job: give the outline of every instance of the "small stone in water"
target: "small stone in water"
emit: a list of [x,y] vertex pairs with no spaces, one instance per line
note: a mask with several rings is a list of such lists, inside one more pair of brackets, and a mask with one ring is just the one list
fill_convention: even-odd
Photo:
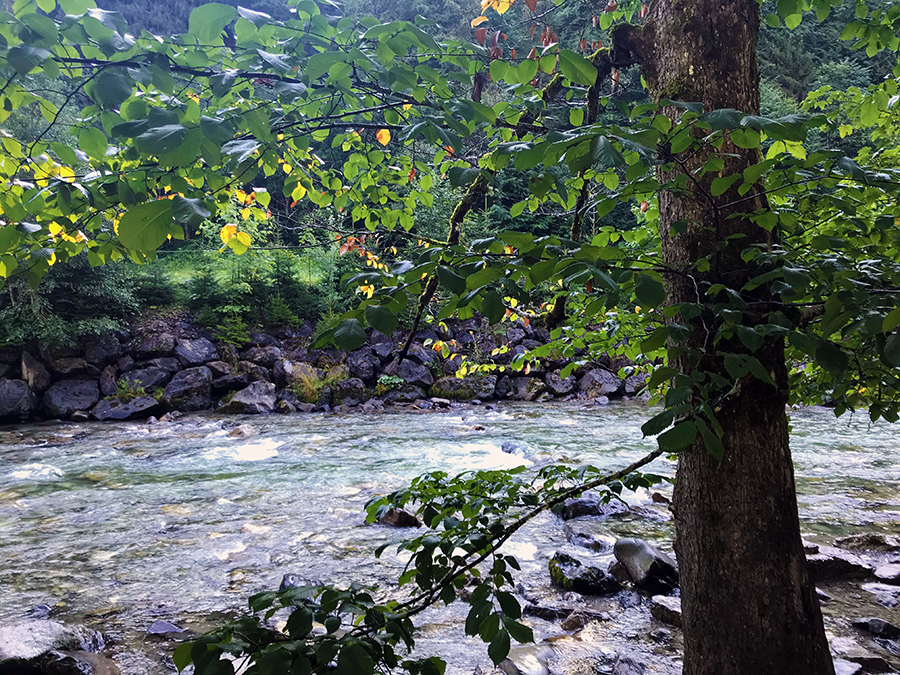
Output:
[[888,564],[877,568],[875,571],[875,577],[884,582],[892,584],[900,584],[900,564]]
[[180,633],[185,632],[183,629],[167,621],[158,620],[153,622],[147,629],[148,634],[159,635],[170,633]]
[[880,618],[874,617],[866,617],[852,621],[853,626],[867,631],[875,636],[890,639],[900,637],[900,628]]

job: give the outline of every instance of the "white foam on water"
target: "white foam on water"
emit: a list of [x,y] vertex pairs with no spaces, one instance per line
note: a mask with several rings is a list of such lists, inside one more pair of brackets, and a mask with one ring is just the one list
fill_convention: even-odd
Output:
[[238,461],[260,461],[274,457],[278,455],[277,449],[285,443],[272,439],[264,439],[235,446],[217,446],[202,455],[205,459],[218,460],[222,459]]
[[456,469],[465,470],[485,470],[508,469],[521,466],[530,466],[534,463],[527,459],[503,452],[499,446],[489,442],[465,443],[460,446],[461,451],[455,458]]
[[44,480],[60,478],[64,475],[62,470],[54,466],[47,464],[33,463],[23,465],[17,470],[10,473],[9,477],[20,480]]

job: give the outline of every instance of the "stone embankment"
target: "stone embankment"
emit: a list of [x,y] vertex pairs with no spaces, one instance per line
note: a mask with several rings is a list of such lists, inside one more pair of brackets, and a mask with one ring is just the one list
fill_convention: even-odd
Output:
[[[449,405],[449,400],[514,400],[585,399],[604,403],[612,398],[635,395],[643,384],[643,375],[618,376],[621,365],[606,358],[582,364],[565,378],[561,372],[569,361],[549,358],[527,373],[508,368],[514,357],[550,341],[549,332],[519,322],[492,328],[478,318],[418,332],[404,361],[398,356],[409,334],[399,331],[389,337],[372,330],[366,345],[353,352],[313,348],[310,331],[290,329],[273,334],[253,333],[243,349],[219,342],[190,323],[156,321],[128,332],[84,339],[80,347],[52,350],[40,345],[0,351],[0,424],[38,419],[117,420],[146,418],[176,411],[187,412],[210,410],[232,414],[266,414],[342,410],[357,406],[370,413],[388,405],[407,404],[422,408]],[[462,363],[497,366],[492,371],[456,377]]]

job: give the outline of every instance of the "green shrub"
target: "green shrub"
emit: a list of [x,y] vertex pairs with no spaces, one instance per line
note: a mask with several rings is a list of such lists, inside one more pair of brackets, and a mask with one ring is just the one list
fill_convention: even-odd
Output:
[[263,312],[266,323],[272,326],[286,326],[295,327],[300,325],[300,320],[290,307],[280,295],[275,295],[270,298]]
[[374,393],[376,396],[381,395],[389,391],[398,389],[404,386],[405,382],[402,378],[392,375],[383,375],[378,378]]

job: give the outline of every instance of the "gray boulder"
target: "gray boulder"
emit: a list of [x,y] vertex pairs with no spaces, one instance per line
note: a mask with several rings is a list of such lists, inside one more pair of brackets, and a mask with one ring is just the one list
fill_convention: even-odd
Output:
[[142,389],[148,393],[154,389],[165,386],[171,378],[170,373],[162,369],[155,367],[150,367],[142,369],[133,370],[123,374],[119,380],[127,389],[132,390]]
[[95,366],[87,362],[86,359],[75,357],[63,357],[52,362],[52,370],[57,376],[65,378],[94,378],[99,376],[100,370]]
[[96,405],[100,398],[100,394],[97,382],[88,380],[63,380],[52,385],[44,394],[42,401],[43,409],[48,416],[58,418],[66,418],[76,411],[89,411]]
[[682,623],[681,599],[678,597],[672,597],[660,595],[652,596],[650,608],[651,616],[664,623],[680,628]]
[[422,524],[415,515],[403,509],[391,508],[386,514],[379,519],[379,523],[399,528],[421,527]]
[[550,675],[549,664],[555,654],[553,648],[546,644],[531,644],[529,645],[516,645],[510,648],[507,658],[498,665],[499,670],[506,675]]
[[483,377],[469,376],[461,378],[453,377],[443,377],[434,382],[430,392],[432,396],[452,400],[467,400],[478,399],[483,400],[493,398],[497,380],[496,375],[488,375]]
[[172,374],[180,371],[183,367],[179,359],[169,356],[171,357],[160,357],[152,359],[140,365],[145,368],[151,367],[158,368]]
[[353,377],[359,378],[365,382],[369,382],[373,380],[375,375],[376,369],[381,366],[379,360],[375,357],[370,349],[363,348],[350,353],[347,360],[347,364]]
[[231,400],[222,404],[216,411],[220,413],[233,414],[269,414],[275,411],[276,403],[275,385],[267,382],[253,382],[245,388],[235,393]]
[[579,382],[579,390],[585,393],[588,398],[595,398],[603,396],[611,397],[621,393],[624,388],[624,383],[613,373],[601,368],[596,368],[585,373]]
[[122,420],[144,418],[159,414],[162,408],[159,402],[151,396],[141,396],[126,402],[122,402],[115,398],[100,400],[91,411],[91,415],[99,421]]
[[628,396],[633,396],[643,388],[647,379],[647,375],[644,373],[639,373],[626,377],[624,384],[624,394]]
[[312,384],[323,379],[323,373],[309,363],[303,362],[295,362],[283,359],[278,359],[273,366],[273,380],[277,388],[283,388],[290,387],[298,381],[303,381]]
[[555,396],[564,396],[573,392],[576,386],[577,382],[576,378],[571,375],[563,378],[559,369],[546,374],[544,381],[549,392]]
[[21,380],[0,379],[0,422],[12,422],[25,421],[33,415],[36,407],[36,397],[27,384]]
[[175,409],[186,412],[209,409],[212,405],[211,395],[212,389],[212,372],[205,365],[186,369],[176,374],[165,388],[164,399],[165,405],[170,409]]
[[212,389],[216,392],[221,392],[232,391],[242,389],[248,385],[250,381],[248,373],[236,373],[219,377],[215,377],[212,381]]
[[116,368],[119,372],[124,373],[135,369],[136,365],[134,359],[129,355],[125,355],[119,359],[116,363]]
[[896,563],[883,565],[877,568],[874,573],[876,578],[885,583],[897,585],[900,584],[900,564]]
[[424,390],[414,385],[406,384],[399,388],[390,391],[384,394],[381,398],[384,402],[389,404],[400,403],[410,403],[426,398]]
[[80,648],[81,637],[76,629],[58,622],[49,620],[33,620],[5,626],[0,626],[0,664],[10,661],[20,660],[24,661],[34,659],[52,650],[68,650]]
[[508,397],[514,400],[520,400],[533,401],[546,391],[546,386],[543,381],[535,377],[516,377],[510,379]]
[[249,361],[263,366],[267,368],[272,368],[277,361],[282,358],[282,352],[280,348],[273,346],[265,346],[261,347],[252,347],[242,352],[241,356],[242,360]]
[[152,335],[139,342],[133,349],[135,357],[138,361],[147,360],[154,358],[171,355],[175,347],[175,338],[171,334],[165,333]]
[[890,534],[869,532],[860,534],[851,535],[839,538],[835,540],[835,545],[840,548],[858,550],[878,551],[883,552],[895,552],[900,551],[900,537]]
[[333,400],[335,405],[357,405],[367,399],[365,383],[360,379],[355,377],[350,378],[333,384]]
[[113,365],[109,365],[104,367],[99,376],[99,384],[101,395],[106,397],[115,396],[117,392],[117,376],[116,367]]
[[562,552],[556,552],[548,564],[551,580],[555,585],[568,591],[572,591],[585,595],[606,595],[616,593],[623,589],[616,579],[599,568],[586,565],[572,556]]
[[809,573],[815,582],[841,578],[864,578],[871,575],[872,569],[860,557],[838,548],[827,546],[819,546],[819,553],[806,556]]
[[373,342],[372,351],[373,355],[379,358],[382,363],[389,359],[394,350],[394,346],[390,339],[382,335],[383,341],[377,342],[372,337],[372,344]]
[[614,554],[617,560],[625,569],[636,587],[654,594],[666,594],[678,587],[678,572],[676,562],[668,555],[642,539],[632,538],[624,538],[617,541],[614,547]]
[[175,350],[175,355],[184,366],[198,366],[211,361],[217,361],[219,358],[219,353],[216,347],[210,340],[201,337],[193,340],[180,340],[176,343]]
[[385,367],[384,372],[389,375],[394,375],[401,378],[405,383],[425,389],[433,385],[434,379],[429,369],[424,366],[409,359],[405,359],[399,363],[395,360]]
[[612,500],[607,503],[596,497],[587,496],[569,499],[564,502],[560,511],[560,516],[565,520],[588,516],[604,518],[617,514],[629,512],[628,505],[618,500]]
[[269,369],[263,366],[253,362],[244,360],[237,363],[237,373],[246,373],[250,382],[266,382],[270,381],[271,373]]
[[28,352],[24,351],[21,356],[21,369],[22,379],[35,394],[42,394],[50,385],[52,380],[49,372],[45,366]]
[[121,346],[118,339],[113,335],[106,335],[102,336],[92,336],[84,339],[83,342],[84,351],[86,360],[91,364],[99,368],[115,363],[119,358],[121,354]]
[[413,343],[410,347],[407,353],[407,358],[426,367],[437,364],[441,361],[438,353],[433,350],[424,348],[418,344]]
[[852,625],[865,631],[877,637],[887,639],[893,639],[900,638],[900,628],[880,618],[874,617],[865,617],[853,621]]
[[588,520],[569,520],[564,527],[564,533],[568,541],[573,544],[600,553],[607,553],[612,550],[615,543],[615,538],[607,534],[596,521]]

